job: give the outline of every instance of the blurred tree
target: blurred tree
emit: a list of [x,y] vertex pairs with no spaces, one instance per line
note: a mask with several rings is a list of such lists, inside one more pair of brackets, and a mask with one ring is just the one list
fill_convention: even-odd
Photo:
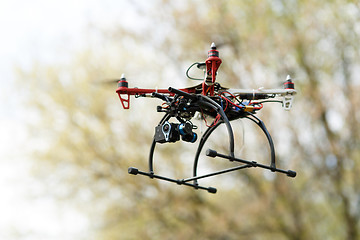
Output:
[[[36,153],[38,173],[47,180],[52,192],[66,198],[71,197],[92,216],[96,236],[100,239],[335,239],[359,239],[360,187],[357,178],[360,167],[359,128],[360,115],[357,111],[360,99],[356,93],[360,88],[356,75],[359,71],[360,60],[357,45],[360,39],[359,4],[351,1],[278,1],[153,1],[151,6],[135,5],[139,15],[148,21],[138,29],[129,29],[120,25],[117,29],[105,30],[101,54],[88,50],[81,54],[68,66],[35,66],[31,72],[21,72],[21,79],[29,79],[25,85],[33,97],[30,105],[41,117],[34,128],[34,138],[41,140],[41,147]],[[131,85],[152,86],[156,85],[180,87],[190,83],[183,80],[185,69],[190,63],[203,60],[212,40],[218,44],[223,62],[218,79],[227,86],[248,88],[277,87],[287,74],[293,74],[298,92],[294,107],[290,113],[281,112],[280,106],[267,107],[260,114],[274,137],[279,165],[297,170],[298,176],[293,180],[256,169],[237,173],[209,182],[219,187],[219,194],[213,195],[147,179],[128,176],[126,169],[131,165],[146,169],[147,156],[154,127],[160,117],[154,112],[156,100],[132,100],[132,111],[122,111],[113,89],[109,91],[90,82],[119,73],[119,68],[136,73],[144,82],[129,79]],[[157,155],[160,171],[186,177],[191,162],[175,160],[175,156],[188,156],[192,146],[179,144],[175,146],[163,146]],[[244,123],[254,139],[247,142],[241,154],[267,162],[268,151],[260,147],[264,138],[260,132]]]

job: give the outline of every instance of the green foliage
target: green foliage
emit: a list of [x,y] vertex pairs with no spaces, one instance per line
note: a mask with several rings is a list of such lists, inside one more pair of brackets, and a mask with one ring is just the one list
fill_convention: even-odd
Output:
[[[357,178],[360,167],[359,128],[360,115],[357,110],[360,100],[358,93],[360,86],[356,76],[360,63],[358,45],[360,38],[359,5],[350,1],[278,1],[185,1],[178,3],[171,1],[154,2],[152,9],[138,7],[142,17],[149,20],[143,31],[127,30],[121,26],[104,34],[106,47],[101,48],[101,54],[91,49],[77,55],[71,64],[62,66],[35,66],[31,72],[20,72],[22,79],[26,79],[31,108],[41,117],[32,129],[34,137],[42,144],[35,154],[37,174],[46,181],[54,195],[77,202],[93,218],[94,234],[100,239],[340,239],[359,239],[360,185]],[[276,87],[290,74],[295,77],[296,87],[299,91],[291,113],[284,112],[276,105],[263,109],[261,115],[273,135],[280,167],[295,169],[299,173],[295,179],[266,174],[257,168],[208,181],[220,190],[215,195],[127,174],[127,167],[134,166],[145,169],[154,126],[161,117],[155,111],[156,100],[132,99],[132,110],[122,111],[113,88],[103,88],[91,82],[118,73],[118,68],[137,73],[142,81],[135,81],[129,84],[148,87],[156,85],[180,87],[191,83],[184,81],[182,77],[188,64],[205,58],[208,47],[213,40],[217,43],[223,60],[218,79],[226,86],[239,88]],[[188,153],[194,151],[191,145],[163,146],[155,161],[161,172],[178,176],[187,176],[192,159],[187,159]],[[245,124],[245,129],[255,132],[240,153],[267,162],[268,150],[261,147],[264,136]],[[214,161],[206,167],[214,169],[222,165]],[[177,160],[183,156],[187,160]]]

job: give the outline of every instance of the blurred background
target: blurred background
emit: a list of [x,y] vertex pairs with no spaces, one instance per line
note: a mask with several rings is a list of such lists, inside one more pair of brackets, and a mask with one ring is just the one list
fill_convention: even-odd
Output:
[[[265,1],[170,1],[162,0],[140,1],[82,1],[1,1],[0,26],[3,32],[0,42],[1,101],[0,110],[0,212],[0,239],[360,239],[360,233],[360,153],[359,106],[360,74],[360,4],[356,1],[285,1],[281,0]],[[199,83],[186,79],[185,70],[194,62],[205,61],[211,42],[216,42],[222,62],[217,80],[224,86],[235,88],[279,88],[290,73],[298,91],[291,112],[284,112],[279,104],[268,104],[258,115],[266,124],[274,140],[279,168],[296,170],[298,174],[294,179],[258,169],[250,169],[200,181],[202,185],[217,187],[216,195],[142,177],[135,177],[126,173],[129,165],[145,169],[155,126],[163,115],[154,111],[161,101],[154,99],[131,99],[131,110],[123,110],[116,94],[116,84],[107,81],[125,73],[131,87],[186,87]],[[190,175],[196,144],[180,143],[157,147],[155,169],[162,175],[185,178]],[[249,122],[242,120],[235,124],[237,143],[236,155],[263,163],[269,163],[269,153],[265,136]],[[200,167],[204,173],[233,165],[219,159],[200,158]],[[219,150],[227,147],[225,129],[219,128],[207,144]],[[199,122],[200,132],[207,127]]]

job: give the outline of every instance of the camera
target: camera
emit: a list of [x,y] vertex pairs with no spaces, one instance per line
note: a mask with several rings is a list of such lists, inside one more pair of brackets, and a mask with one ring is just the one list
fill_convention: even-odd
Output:
[[194,143],[197,139],[197,134],[192,131],[193,127],[193,126],[190,122],[180,123],[171,123],[167,121],[161,125],[156,126],[155,129],[155,134],[154,136],[155,142],[160,143],[173,142],[173,143],[180,140],[180,136],[183,141]]

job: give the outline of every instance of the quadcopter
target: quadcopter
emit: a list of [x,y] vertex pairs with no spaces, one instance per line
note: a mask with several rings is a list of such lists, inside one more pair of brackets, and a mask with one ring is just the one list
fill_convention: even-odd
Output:
[[[232,89],[221,86],[216,80],[217,72],[222,62],[215,44],[212,43],[205,62],[198,62],[191,65],[186,72],[187,77],[194,80],[202,80],[201,84],[188,88],[178,89],[171,87],[167,89],[153,89],[129,88],[128,83],[124,75],[120,78],[116,92],[124,109],[130,109],[130,96],[158,98],[163,101],[163,105],[157,106],[157,112],[164,113],[159,123],[155,128],[153,140],[150,149],[148,164],[148,171],[142,171],[134,167],[128,168],[128,173],[134,175],[143,175],[154,179],[158,179],[198,189],[206,190],[210,193],[216,193],[217,189],[213,187],[206,187],[199,185],[198,180],[243,169],[257,167],[284,174],[292,178],[296,177],[296,172],[291,170],[284,170],[276,167],[275,158],[275,150],[272,138],[263,121],[254,115],[268,102],[280,102],[285,110],[290,110],[296,90],[290,76],[288,75],[282,89],[266,89],[262,88],[250,90],[242,89]],[[156,144],[174,143],[181,140],[192,143],[199,142],[193,164],[193,172],[191,177],[181,179],[177,179],[155,174],[154,167],[154,155]],[[230,122],[239,119],[249,119],[261,128],[267,139],[270,147],[270,165],[266,165],[236,157],[234,153],[234,135]],[[229,144],[228,154],[220,153],[212,149],[206,150],[206,156],[213,158],[217,157],[238,163],[236,166],[222,170],[202,175],[197,175],[199,156],[210,135],[222,124],[226,126]],[[198,128],[191,121],[198,114],[205,121],[207,128],[198,141],[198,135],[193,131]],[[189,70],[194,66],[204,71],[204,78],[198,79],[189,76]],[[209,125],[206,121],[207,117],[214,120]],[[277,97],[278,100],[269,100]]]

